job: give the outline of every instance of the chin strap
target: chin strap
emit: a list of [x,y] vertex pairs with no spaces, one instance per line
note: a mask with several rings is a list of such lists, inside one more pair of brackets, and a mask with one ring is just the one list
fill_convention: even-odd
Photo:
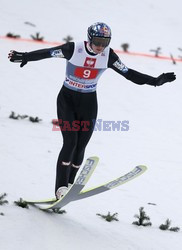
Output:
[[86,42],[86,46],[89,52],[90,52],[96,55],[96,53],[92,50],[91,46],[92,45],[88,43],[90,42]]

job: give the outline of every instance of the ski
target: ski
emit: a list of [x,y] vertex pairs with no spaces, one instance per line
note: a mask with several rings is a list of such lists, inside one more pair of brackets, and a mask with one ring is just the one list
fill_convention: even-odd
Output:
[[86,164],[85,164],[76,181],[73,185],[72,187],[66,195],[60,200],[52,199],[40,201],[28,202],[26,203],[33,204],[46,204],[46,205],[50,204],[51,205],[45,207],[41,207],[42,210],[55,209],[59,209],[71,202],[74,201],[90,197],[110,190],[126,183],[130,181],[144,173],[147,169],[147,167],[143,165],[139,165],[134,168],[133,170],[122,176],[106,183],[89,189],[83,190],[83,189],[85,185],[88,181],[92,174],[98,162],[98,158],[96,157],[92,157],[87,159]]
[[[44,209],[59,209],[66,205],[70,202],[86,198],[105,192],[124,184],[130,181],[144,173],[147,169],[147,167],[143,165],[138,165],[140,166],[137,166],[131,171],[126,174],[107,183],[101,185],[97,187],[92,188],[84,191],[79,192],[79,190],[76,190],[76,192],[72,192],[71,195],[68,196],[69,192],[60,202],[55,203],[52,205]],[[65,197],[65,201],[64,199]]]
[[43,208],[40,209],[54,209],[58,208],[59,204],[68,204],[75,195],[76,197],[79,192],[80,194],[80,192],[89,180],[95,169],[98,163],[99,159],[99,158],[95,156],[96,157],[91,157],[87,159],[85,164],[79,175],[76,180],[76,181],[72,186],[66,195],[60,200],[58,200],[55,198],[45,200],[31,201],[25,201],[26,203],[34,205],[38,205],[38,204],[42,205],[46,204],[44,205],[52,204],[47,207]]
[[56,201],[57,201],[56,197],[52,198],[43,200],[25,200],[26,203],[31,205],[31,204],[35,205],[33,204],[51,204],[55,202]]
[[86,190],[81,191],[79,195],[76,198],[76,200],[78,200],[93,196],[106,191],[110,190],[126,183],[130,181],[144,173],[147,169],[147,167],[143,165],[138,165],[131,171],[124,175],[109,182],[96,187],[91,188]]

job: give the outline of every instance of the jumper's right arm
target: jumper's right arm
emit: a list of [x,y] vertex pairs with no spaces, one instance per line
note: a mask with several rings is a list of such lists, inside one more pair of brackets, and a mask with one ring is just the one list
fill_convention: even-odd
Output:
[[15,62],[20,63],[20,67],[22,67],[30,61],[35,61],[53,57],[62,58],[64,58],[68,60],[71,58],[74,50],[74,43],[72,42],[70,42],[59,46],[45,49],[38,50],[30,52],[18,52],[13,50],[12,49],[8,55],[8,57],[11,62]]

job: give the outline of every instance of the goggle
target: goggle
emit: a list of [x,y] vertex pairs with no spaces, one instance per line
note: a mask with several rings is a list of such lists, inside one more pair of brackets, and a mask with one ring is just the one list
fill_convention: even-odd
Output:
[[92,43],[96,46],[107,47],[109,45],[111,38],[107,37],[93,37],[92,39]]

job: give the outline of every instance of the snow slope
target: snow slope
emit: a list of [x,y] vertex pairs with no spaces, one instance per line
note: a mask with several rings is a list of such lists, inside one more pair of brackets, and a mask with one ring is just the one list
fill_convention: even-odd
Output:
[[[57,59],[44,60],[28,64],[20,70],[19,65],[11,63],[7,60],[8,50],[29,51],[49,46],[44,44],[0,39],[0,73],[1,80],[0,87],[0,193],[8,192],[9,205],[0,207],[5,216],[0,216],[0,249],[5,250],[59,250],[82,249],[109,250],[114,249],[121,250],[151,250],[172,249],[177,250],[182,248],[182,233],[164,232],[157,228],[168,218],[172,220],[172,226],[182,227],[182,198],[181,194],[182,186],[182,167],[181,149],[182,145],[181,108],[182,104],[181,91],[182,63],[173,64],[169,61],[125,55],[120,55],[123,62],[129,67],[151,75],[156,76],[164,72],[175,72],[178,80],[158,88],[147,86],[138,86],[126,80],[112,70],[107,70],[100,80],[98,87],[99,113],[97,118],[109,121],[118,121],[129,120],[130,128],[128,132],[114,131],[95,131],[93,136],[87,148],[85,158],[97,154],[100,158],[99,164],[87,187],[105,182],[129,171],[138,164],[147,165],[148,169],[146,173],[129,183],[109,192],[87,199],[71,203],[64,209],[68,212],[63,215],[50,214],[44,213],[34,208],[27,210],[14,206],[13,202],[21,197],[25,199],[39,199],[53,196],[54,191],[55,169],[58,154],[62,144],[61,132],[52,132],[51,120],[56,118],[56,97],[62,85],[65,69],[65,61]],[[107,1],[36,0],[24,1],[0,0],[0,37],[9,32],[19,34],[24,38],[29,38],[31,34],[39,32],[49,41],[58,41],[63,42],[63,38],[70,34],[76,41],[86,39],[86,28],[95,21],[103,21],[109,24],[114,32],[111,47],[118,50],[122,43],[129,42],[131,51],[149,53],[149,49],[155,49],[160,46],[164,55],[172,54],[177,58],[180,54],[181,39],[180,34],[182,22],[181,11],[182,4],[179,0],[169,1],[160,0],[124,1],[119,0]],[[132,225],[136,213],[142,205],[151,219],[152,227],[140,228]],[[8,118],[12,110],[21,115],[38,116],[43,121],[35,124],[25,120],[13,120]],[[109,210],[112,213],[118,212],[119,222],[108,223],[96,215],[96,213],[107,214]],[[32,22],[36,27],[25,24],[25,22]],[[152,203],[157,205],[148,205]]]

